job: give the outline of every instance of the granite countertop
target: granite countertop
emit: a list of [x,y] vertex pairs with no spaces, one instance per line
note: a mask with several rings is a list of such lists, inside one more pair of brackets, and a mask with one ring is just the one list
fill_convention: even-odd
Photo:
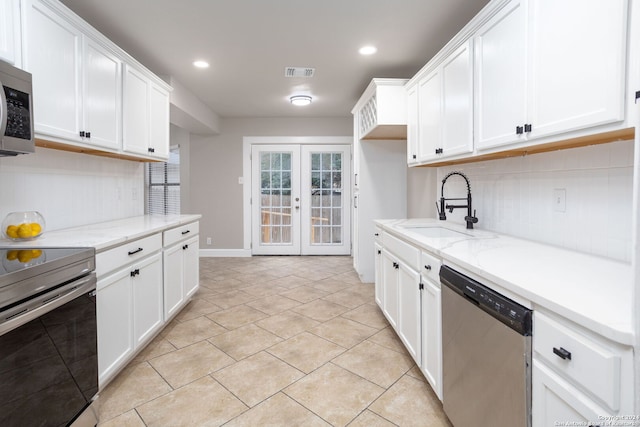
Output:
[[17,242],[7,239],[0,239],[0,246],[9,247],[94,247],[98,253],[111,247],[122,244],[128,241],[134,240],[184,224],[199,220],[201,215],[149,215],[139,216],[69,228],[51,231],[46,231],[37,239],[21,242]]
[[[467,230],[462,226],[430,218],[405,220],[380,220],[375,223],[388,232],[441,257],[445,265],[479,278],[481,282],[534,309],[545,309],[575,322],[605,337],[622,344],[633,345],[635,341],[633,322],[633,276],[631,264],[553,246],[482,230]],[[420,226],[435,226],[447,229],[458,233],[446,233],[445,237],[430,237],[419,234],[414,228]]]

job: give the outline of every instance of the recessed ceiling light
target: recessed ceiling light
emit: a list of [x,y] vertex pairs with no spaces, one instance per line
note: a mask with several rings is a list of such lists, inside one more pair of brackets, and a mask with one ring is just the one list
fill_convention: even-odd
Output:
[[360,48],[358,52],[362,55],[371,55],[377,52],[377,48],[374,46],[368,45],[370,46],[365,46]]
[[197,68],[203,68],[201,69],[207,68],[209,67],[209,63],[205,61],[201,60],[197,60],[193,62],[193,65]]
[[312,96],[302,95],[295,95],[297,96],[292,96],[290,97],[290,101],[293,105],[300,106],[305,106],[311,104],[312,100]]

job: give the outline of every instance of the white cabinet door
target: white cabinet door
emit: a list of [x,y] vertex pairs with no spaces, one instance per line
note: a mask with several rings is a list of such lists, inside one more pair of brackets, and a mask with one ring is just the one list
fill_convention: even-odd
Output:
[[545,365],[534,358],[532,374],[532,427],[545,427],[555,425],[559,422],[574,423],[566,425],[591,425],[590,423],[598,424],[598,421],[610,414],[576,389]]
[[130,270],[124,269],[99,281],[97,285],[97,313],[98,363],[99,381],[102,385],[106,378],[112,375],[132,352],[134,348],[133,329],[133,311]]
[[170,108],[169,93],[162,88],[152,83],[150,87],[149,112],[149,123],[150,127],[149,132],[150,139],[149,140],[150,155],[155,157],[168,158],[170,141],[169,130],[170,125],[169,112]]
[[184,275],[183,254],[182,244],[177,244],[164,250],[163,259],[164,257],[164,313],[165,319],[170,319],[179,309],[183,304],[184,299],[183,280]]
[[70,23],[44,4],[35,0],[29,3],[27,25],[25,69],[33,75],[34,105],[34,127],[36,132],[73,141],[80,141],[81,119],[81,57],[82,33]]
[[531,0],[529,9],[530,59],[529,69],[530,77],[529,95],[530,99],[529,123],[532,127],[531,138],[613,122],[624,119],[624,103],[627,14],[627,0],[568,0],[560,2],[552,0]]
[[442,333],[441,310],[441,291],[440,286],[425,278],[423,278],[424,289],[421,295],[422,313],[422,372],[432,387],[437,396],[442,400]]
[[0,59],[21,68],[21,53],[20,10],[20,0],[0,0]]
[[374,246],[374,252],[375,256],[374,265],[375,276],[374,280],[375,286],[375,302],[382,310],[384,307],[383,279],[382,262],[383,264],[382,251],[382,246],[376,243]]
[[399,308],[398,333],[408,351],[418,366],[421,366],[421,355],[422,345],[421,322],[420,283],[420,274],[403,263],[399,261],[398,276],[398,290]]
[[[474,57],[476,106],[475,110],[475,147],[480,150],[525,140],[524,127],[526,120],[526,59],[527,55],[526,44],[526,0],[513,0],[478,30],[474,39],[475,59]],[[523,133],[516,133],[516,126],[523,127]]]
[[419,139],[418,126],[419,116],[418,93],[418,85],[414,85],[407,89],[407,104],[408,102],[407,111],[407,163],[410,165],[418,163],[418,153]]
[[473,148],[473,73],[471,51],[471,40],[469,40],[449,55],[442,65],[442,107],[441,130],[441,141],[440,146],[443,157],[472,152]]
[[440,69],[437,69],[420,80],[418,84],[418,110],[419,114],[418,125],[418,160],[421,162],[430,160],[436,157],[436,149],[440,147],[441,135],[442,93],[442,82]]
[[185,298],[191,297],[197,290],[199,286],[199,247],[198,249],[199,240],[199,236],[194,236],[185,242],[183,252],[184,276],[184,288]]
[[133,301],[133,310],[134,320],[133,322],[135,347],[146,341],[163,323],[163,292],[162,261],[161,254],[157,253],[134,265],[130,274],[131,278]]
[[399,302],[398,297],[398,264],[390,253],[383,249],[382,252],[382,264],[383,286],[383,312],[391,325],[397,330]]
[[128,152],[139,154],[148,155],[149,141],[149,85],[148,78],[131,66],[125,65],[123,89],[123,149]]
[[121,142],[121,130],[122,104],[121,95],[122,61],[102,46],[88,37],[84,37],[83,52],[83,130],[86,136],[84,142],[99,146],[116,150],[120,148]]

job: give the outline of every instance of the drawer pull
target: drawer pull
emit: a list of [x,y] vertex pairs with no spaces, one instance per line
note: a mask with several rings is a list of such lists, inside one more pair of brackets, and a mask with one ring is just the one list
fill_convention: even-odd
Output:
[[429,271],[432,269],[431,265],[425,265],[424,268]]
[[131,251],[128,252],[128,255],[133,255],[139,252],[143,251],[143,248],[138,248],[137,250]]
[[185,235],[191,232],[190,231],[190,230],[185,230],[187,231],[184,231],[180,234]]
[[553,353],[557,355],[559,357],[564,360],[571,360],[572,358],[571,352],[570,352],[565,349],[561,347],[559,349],[555,347],[553,349]]

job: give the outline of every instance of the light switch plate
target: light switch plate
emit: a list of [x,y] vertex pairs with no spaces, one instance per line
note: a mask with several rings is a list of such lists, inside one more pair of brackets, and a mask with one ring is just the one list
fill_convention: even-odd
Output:
[[555,212],[566,212],[566,189],[562,188],[558,189],[553,189],[553,208]]

